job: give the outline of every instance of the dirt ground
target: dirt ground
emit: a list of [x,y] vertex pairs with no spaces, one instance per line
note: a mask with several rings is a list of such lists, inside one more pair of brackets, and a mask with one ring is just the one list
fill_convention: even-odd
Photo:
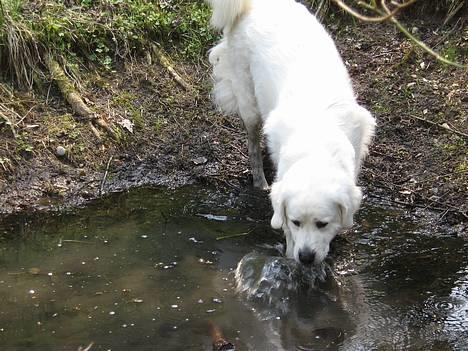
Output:
[[[118,140],[107,140],[100,144],[88,127],[71,115],[71,110],[58,96],[52,85],[43,96],[26,94],[14,97],[22,101],[23,118],[17,126],[28,131],[27,145],[33,145],[33,150],[20,150],[0,166],[0,215],[37,210],[55,210],[83,204],[92,199],[114,191],[123,191],[135,186],[156,185],[175,187],[193,183],[203,183],[233,190],[251,185],[245,136],[239,118],[219,115],[209,100],[209,68],[204,59],[196,64],[175,63],[175,68],[195,88],[190,92],[180,86],[166,69],[152,62],[136,60],[103,77],[90,76],[83,92],[86,101],[110,122],[117,124],[132,120],[133,132],[123,128]],[[350,71],[359,101],[377,116],[378,125],[377,134],[359,180],[369,198],[376,198],[406,208],[418,215],[428,214],[436,225],[444,225],[455,234],[466,233],[468,205],[466,201],[468,165],[466,147],[468,130],[467,115],[467,71],[440,65],[431,58],[417,50],[390,25],[350,24],[334,24],[328,26]],[[412,21],[413,30],[431,46],[443,45],[466,53],[466,41],[461,30],[440,29],[438,24],[431,25]],[[13,138],[4,127],[0,132],[3,143],[0,147],[0,161],[12,153]],[[64,156],[55,155],[58,145],[67,149]]]

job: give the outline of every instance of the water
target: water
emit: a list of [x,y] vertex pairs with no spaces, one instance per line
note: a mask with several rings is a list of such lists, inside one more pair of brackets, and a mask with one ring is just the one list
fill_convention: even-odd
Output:
[[[2,350],[77,350],[94,342],[91,350],[212,350],[208,324],[219,325],[228,340],[236,344],[238,350],[468,350],[468,270],[467,243],[444,233],[432,233],[402,211],[375,204],[363,207],[354,230],[336,242],[332,262],[334,274],[312,286],[305,287],[293,265],[279,257],[277,250],[283,238],[269,228],[269,206],[267,197],[253,193],[231,194],[191,187],[175,191],[142,189],[112,196],[75,212],[29,218],[11,218],[0,223],[0,343]],[[280,280],[272,294],[267,281],[256,286],[256,292],[269,292],[269,299],[255,298],[245,293],[236,293],[235,268],[246,255],[242,268],[249,270],[252,285],[264,276]]]

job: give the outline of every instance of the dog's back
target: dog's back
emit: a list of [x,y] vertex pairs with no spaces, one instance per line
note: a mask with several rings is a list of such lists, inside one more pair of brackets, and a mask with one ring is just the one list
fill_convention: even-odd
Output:
[[289,100],[296,105],[305,103],[317,109],[345,100],[354,101],[354,95],[348,74],[332,40],[323,28],[304,6],[293,0],[209,0],[213,8],[212,25],[224,31],[224,37],[229,43],[217,58],[219,62],[226,61],[224,71],[214,72],[218,80],[224,76],[229,78],[234,85],[253,85],[250,89],[255,95],[258,110],[264,119],[282,101]]

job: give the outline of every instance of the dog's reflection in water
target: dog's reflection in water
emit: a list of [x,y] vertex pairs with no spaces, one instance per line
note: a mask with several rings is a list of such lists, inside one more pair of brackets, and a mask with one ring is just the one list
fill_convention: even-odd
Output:
[[269,345],[273,345],[278,350],[334,350],[339,348],[347,336],[354,334],[363,304],[359,300],[363,295],[359,293],[360,289],[356,284],[356,276],[346,275],[340,276],[335,273],[329,262],[316,267],[305,267],[290,259],[279,256],[269,256],[256,252],[248,253],[239,263],[236,272],[236,278],[237,290],[242,297],[253,309],[265,327],[264,332]]

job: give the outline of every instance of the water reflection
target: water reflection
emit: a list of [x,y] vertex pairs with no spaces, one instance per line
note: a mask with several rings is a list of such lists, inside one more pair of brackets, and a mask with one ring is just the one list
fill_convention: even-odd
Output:
[[[236,294],[234,271],[243,257],[255,251],[259,260],[278,256],[271,248],[281,242],[281,236],[269,229],[269,205],[266,197],[253,193],[229,194],[192,188],[174,191],[144,189],[114,196],[79,211],[60,215],[10,219],[0,224],[3,234],[0,244],[0,340],[3,350],[75,350],[94,341],[93,350],[211,350],[208,321],[221,326],[227,338],[241,350],[466,350],[468,266],[465,242],[443,235],[429,235],[402,212],[368,205],[361,213],[360,225],[343,240],[337,241],[333,263],[333,276],[306,290],[295,274],[284,276],[284,289],[276,290],[272,300],[253,302]],[[271,301],[288,301],[278,311]],[[279,276],[270,269],[267,283]],[[266,259],[255,270],[265,268]]]

